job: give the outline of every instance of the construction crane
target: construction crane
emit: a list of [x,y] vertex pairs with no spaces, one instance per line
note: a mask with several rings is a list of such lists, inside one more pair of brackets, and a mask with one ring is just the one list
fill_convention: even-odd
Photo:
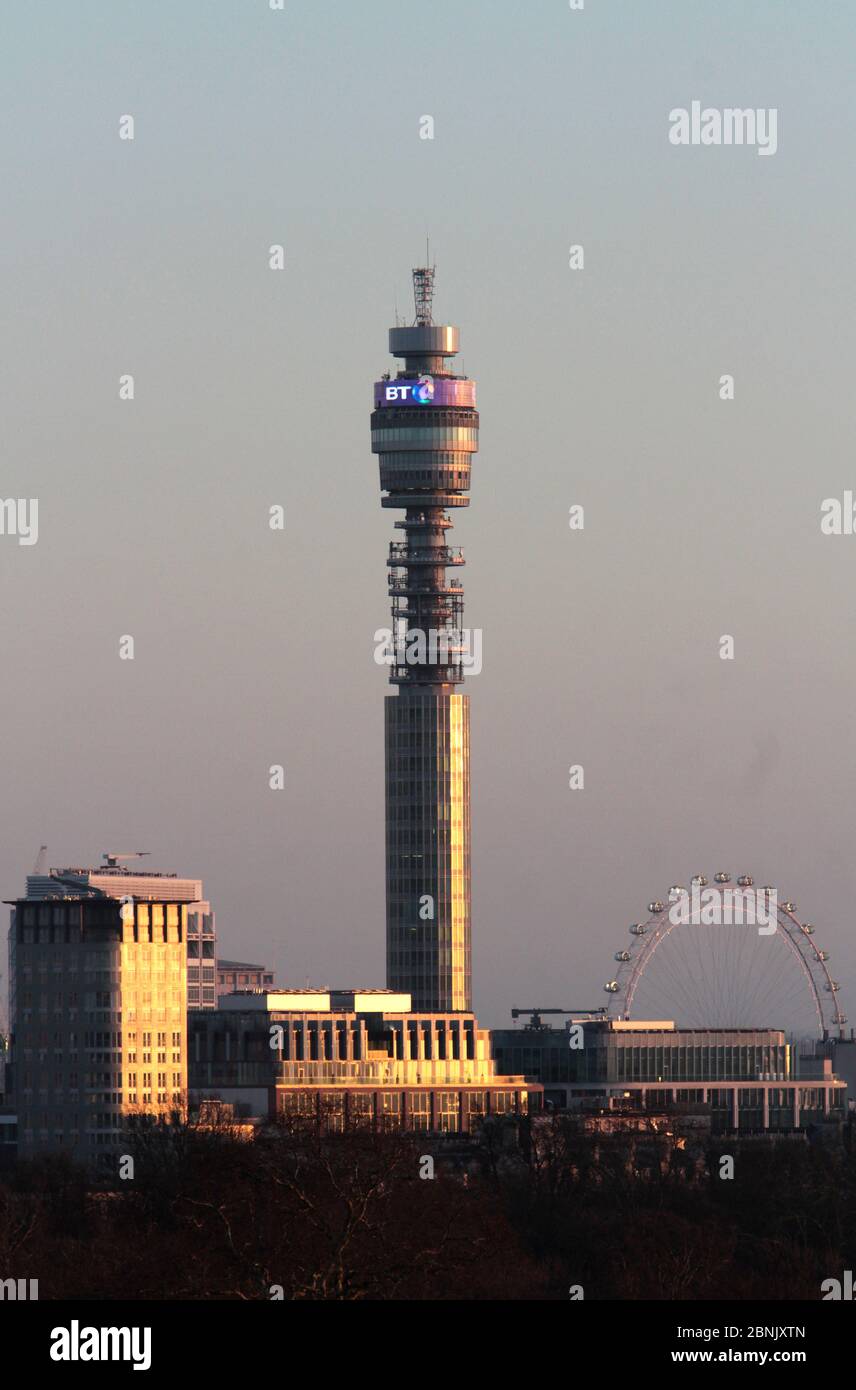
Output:
[[542,1015],[568,1015],[577,1016],[584,1015],[592,1017],[603,1017],[606,1013],[606,1008],[602,1006],[594,1009],[531,1008],[512,1008],[511,1013],[512,1018],[516,1019],[522,1016],[529,1016],[531,1020],[529,1027],[533,1029],[540,1029],[544,1027],[541,1021]]
[[33,876],[43,875],[46,867],[47,845],[42,844],[40,847],[32,872]]
[[137,852],[119,853],[103,852],[102,857],[106,862],[105,867],[113,868],[119,866],[119,861],[134,859],[150,856],[151,852],[145,851],[139,851]]

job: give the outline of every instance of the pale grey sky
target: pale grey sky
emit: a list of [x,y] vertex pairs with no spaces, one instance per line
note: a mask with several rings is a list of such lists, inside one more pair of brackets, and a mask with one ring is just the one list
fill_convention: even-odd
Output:
[[[103,850],[151,849],[153,865],[205,878],[226,955],[265,959],[289,983],[383,983],[383,672],[372,662],[372,633],[387,622],[385,555],[395,515],[382,512],[369,432],[372,381],[389,366],[385,334],[429,233],[438,267],[437,316],[461,325],[466,369],[478,382],[482,427],[471,505],[451,537],[466,549],[466,622],[484,629],[484,671],[472,681],[474,995],[477,1013],[499,1025],[512,1005],[598,1004],[629,923],[673,882],[722,867],[779,885],[815,923],[856,1016],[853,823],[855,538],[821,536],[820,502],[852,487],[854,8],[783,0],[592,0],[577,14],[562,0],[441,0],[413,8],[380,0],[288,0],[283,14],[259,0],[68,4],[7,5],[0,20],[4,457],[1,497],[39,497],[40,541],[29,548],[0,536],[4,836],[0,845],[2,896],[18,894],[42,841],[53,863],[96,861]],[[778,152],[670,146],[667,113],[692,102],[778,109]],[[270,243],[286,245],[285,271],[266,268]],[[586,506],[585,533],[568,531],[570,504]],[[118,401],[118,377],[135,374],[135,402]],[[267,529],[270,504],[286,507],[285,533]],[[569,764],[585,765],[585,792],[568,790]],[[268,790],[270,764],[285,765],[286,791]],[[585,271],[568,269],[570,243],[585,245]],[[118,660],[120,635],[136,637],[135,661]],[[122,114],[135,115],[134,143],[117,138]],[[721,374],[735,375],[735,401],[719,401]],[[736,660],[719,660],[721,634],[734,634]],[[435,140],[418,139],[424,113],[435,117]]]

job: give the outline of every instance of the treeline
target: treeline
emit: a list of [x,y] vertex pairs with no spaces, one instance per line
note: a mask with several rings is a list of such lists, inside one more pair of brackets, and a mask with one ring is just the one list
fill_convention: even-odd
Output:
[[478,1148],[433,1141],[427,1136],[357,1131],[327,1135],[286,1123],[247,1140],[224,1126],[142,1129],[129,1136],[123,1177],[96,1184],[64,1156],[21,1163],[0,1182],[0,1279],[38,1279],[40,1299],[567,1300],[579,1288],[587,1299],[819,1299],[821,1282],[856,1267],[856,1164],[846,1149],[791,1143],[774,1145],[689,1143],[672,1134],[590,1136],[560,1116],[538,1124],[536,1143],[511,1144],[507,1124],[488,1127]]

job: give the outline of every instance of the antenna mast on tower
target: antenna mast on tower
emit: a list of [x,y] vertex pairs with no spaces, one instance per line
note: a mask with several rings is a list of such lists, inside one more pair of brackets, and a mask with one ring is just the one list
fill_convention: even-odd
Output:
[[[416,314],[415,326],[431,326],[433,322],[433,306],[435,266],[426,264],[426,266],[413,269],[413,279]],[[426,247],[428,253],[426,260],[430,257],[430,249]]]

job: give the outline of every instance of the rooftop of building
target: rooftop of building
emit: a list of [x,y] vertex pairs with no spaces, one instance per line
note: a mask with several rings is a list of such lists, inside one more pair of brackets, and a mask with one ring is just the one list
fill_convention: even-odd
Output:
[[[130,868],[124,865],[101,864],[96,866],[81,866],[51,867],[48,872],[49,877],[68,875],[87,877],[92,876],[124,876],[166,878],[174,879],[180,877],[175,871],[159,871],[150,869]],[[32,878],[44,877],[44,875],[28,875]]]
[[220,997],[219,1009],[233,1011],[252,1010],[263,1012],[331,1013],[335,1012],[399,1014],[412,1012],[412,998],[411,994],[382,989],[290,989],[281,987],[275,989],[238,991]]
[[117,864],[104,864],[96,866],[51,867],[47,873],[38,872],[27,875],[25,897],[30,900],[68,897],[70,891],[90,897],[116,897],[131,894],[139,898],[148,898],[154,901],[200,901],[202,897],[202,882],[199,878],[181,875],[171,871],[160,871]]
[[230,960],[219,958],[217,963],[218,969],[234,971],[260,971],[270,973],[269,968],[265,965],[243,961]]
[[579,1025],[603,1034],[621,1035],[668,1034],[670,1042],[677,1044],[684,1039],[693,1039],[698,1042],[711,1038],[749,1038],[763,1035],[783,1043],[786,1039],[785,1029],[770,1026],[744,1027],[715,1026],[684,1028],[672,1020],[629,1020],[570,1016],[561,1023],[540,1022],[535,1025],[525,1023],[521,1026],[510,1026],[491,1030],[495,1034],[502,1034],[509,1038],[530,1040],[541,1038],[552,1045],[552,1040],[561,1040],[562,1046],[570,1027]]
[[[24,897],[1,900],[6,904],[19,909],[46,907],[50,902],[56,906],[65,906],[83,904],[89,907],[102,907],[106,904],[114,904],[116,912],[120,914],[123,898],[109,894],[76,890],[64,892],[38,898]],[[137,893],[134,898],[145,906],[178,906],[189,908],[194,905],[181,896],[160,896],[150,899],[142,899]]]

